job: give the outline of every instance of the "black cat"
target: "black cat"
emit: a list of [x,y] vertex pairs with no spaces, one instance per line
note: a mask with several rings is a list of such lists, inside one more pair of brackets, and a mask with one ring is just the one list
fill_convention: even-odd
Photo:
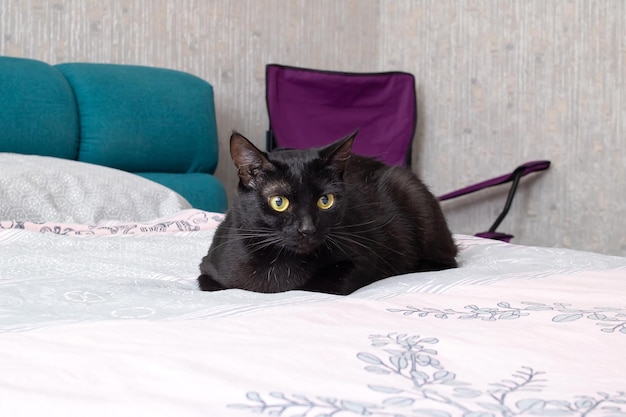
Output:
[[456,267],[457,249],[437,200],[411,171],[404,167],[391,167],[373,159],[352,154],[351,149],[356,133],[325,147],[305,150],[284,150],[265,154],[237,132],[230,137],[230,151],[239,176],[238,195],[216,233],[208,254],[201,260],[199,281],[200,289],[208,291],[231,288],[271,293],[299,289],[345,295],[373,282],[394,275],[422,271],[438,270]]

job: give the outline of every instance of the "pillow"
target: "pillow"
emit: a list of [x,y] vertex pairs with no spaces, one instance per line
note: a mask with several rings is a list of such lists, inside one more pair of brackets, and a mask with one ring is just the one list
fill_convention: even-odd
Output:
[[142,177],[116,169],[76,161],[44,156],[0,153],[0,220],[39,222],[53,221],[68,223],[94,224],[99,222],[112,220],[129,221],[146,221],[173,214],[192,207],[185,199],[170,189]]

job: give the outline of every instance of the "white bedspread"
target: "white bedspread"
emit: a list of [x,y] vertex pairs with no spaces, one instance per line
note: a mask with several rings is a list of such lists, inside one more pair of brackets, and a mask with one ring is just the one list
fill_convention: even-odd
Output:
[[581,416],[626,416],[626,258],[565,250],[519,246],[464,236],[455,236],[460,246],[459,269],[393,277],[373,284],[346,297],[297,291],[278,294],[259,294],[236,290],[203,293],[196,288],[198,265],[208,248],[220,215],[186,209],[178,215],[145,224],[64,225],[0,222],[0,416],[352,416],[505,416],[528,415]]

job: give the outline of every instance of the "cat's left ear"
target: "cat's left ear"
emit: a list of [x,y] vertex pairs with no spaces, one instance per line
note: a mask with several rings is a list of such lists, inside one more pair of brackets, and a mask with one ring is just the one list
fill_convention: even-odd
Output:
[[352,147],[354,140],[358,133],[358,130],[351,134],[327,146],[320,151],[320,156],[329,163],[332,164],[342,172],[345,170],[345,167],[351,155]]
[[267,159],[267,155],[261,151],[242,135],[237,132],[233,132],[230,139],[230,150],[232,159],[238,171],[238,175],[242,184],[246,187],[254,188],[263,175],[265,171],[270,171],[275,169],[273,164]]

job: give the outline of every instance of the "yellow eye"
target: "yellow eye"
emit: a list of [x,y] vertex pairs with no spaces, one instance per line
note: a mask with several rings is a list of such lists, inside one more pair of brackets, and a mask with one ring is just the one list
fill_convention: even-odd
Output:
[[269,199],[269,204],[272,209],[278,212],[284,212],[289,206],[289,201],[286,197],[280,196],[271,196]]
[[324,194],[318,199],[317,204],[318,207],[323,210],[327,210],[331,208],[334,204],[335,200],[333,194]]

